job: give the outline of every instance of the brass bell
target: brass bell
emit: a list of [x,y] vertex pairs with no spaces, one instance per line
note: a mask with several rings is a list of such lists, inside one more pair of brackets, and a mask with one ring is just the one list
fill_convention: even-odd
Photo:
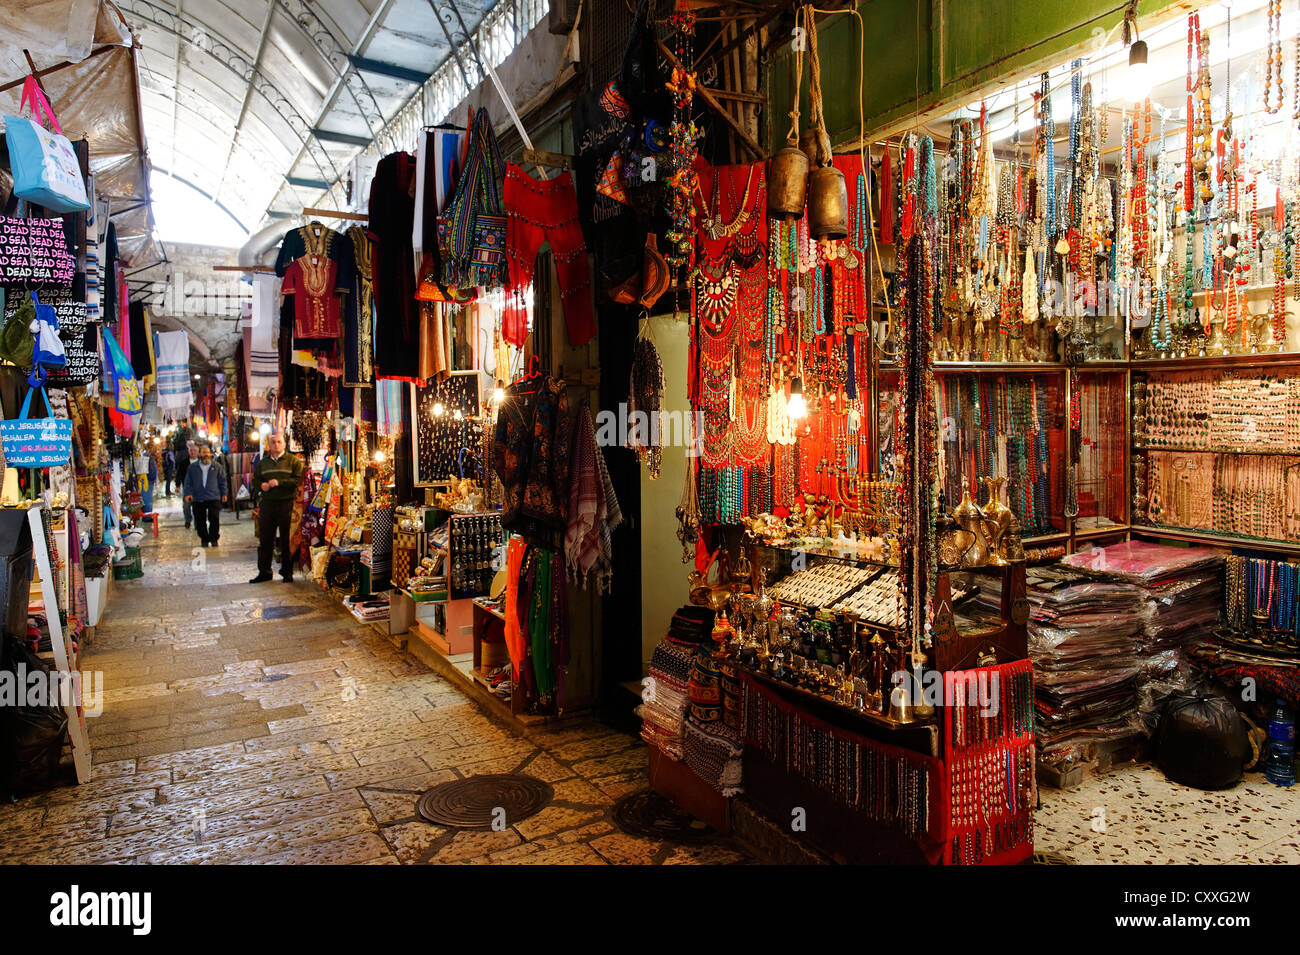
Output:
[[820,137],[819,130],[814,127],[810,127],[802,132],[799,139],[799,148],[807,156],[810,167],[816,167],[820,162],[819,148],[820,144]]
[[848,203],[846,182],[843,173],[830,164],[813,170],[808,179],[808,203],[809,235],[816,240],[838,240],[848,237]]
[[768,216],[781,221],[796,221],[803,216],[807,194],[809,162],[806,154],[800,149],[792,145],[788,145],[776,153],[769,162],[768,179]]
[[913,713],[913,707],[907,689],[902,686],[897,686],[891,691],[888,719],[893,722],[901,724],[909,724],[914,722]]

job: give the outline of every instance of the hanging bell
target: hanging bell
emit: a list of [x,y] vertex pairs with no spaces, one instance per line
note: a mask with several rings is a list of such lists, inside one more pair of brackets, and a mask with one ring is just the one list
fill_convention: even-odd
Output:
[[809,233],[812,238],[819,240],[836,240],[848,238],[848,203],[846,182],[843,173],[830,164],[813,170],[808,179],[808,205]]
[[788,145],[776,153],[769,162],[768,179],[768,216],[785,222],[797,220],[803,216],[807,192],[809,163],[807,155],[800,149],[792,145]]
[[807,157],[811,168],[817,167],[822,160],[819,154],[820,138],[820,131],[813,126],[801,132],[799,140],[799,148]]

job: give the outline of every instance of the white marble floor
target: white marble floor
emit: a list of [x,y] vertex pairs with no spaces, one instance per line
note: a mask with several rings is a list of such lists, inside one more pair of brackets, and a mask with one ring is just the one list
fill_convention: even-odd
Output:
[[1087,776],[1079,787],[1066,791],[1041,788],[1040,809],[1035,818],[1035,851],[1059,853],[1080,864],[1300,864],[1300,786],[1288,789],[1270,784],[1261,773],[1249,773],[1234,789],[1208,792],[1172,783],[1154,765],[1128,766],[1105,774]]

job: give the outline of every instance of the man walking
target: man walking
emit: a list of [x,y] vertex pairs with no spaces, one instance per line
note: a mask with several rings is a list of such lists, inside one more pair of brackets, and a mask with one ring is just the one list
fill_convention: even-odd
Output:
[[192,519],[191,505],[186,494],[186,483],[191,462],[186,441],[177,441],[176,448],[176,484],[181,490],[183,501],[183,512],[186,530],[191,527]]
[[165,486],[165,496],[170,498],[172,494],[172,486],[175,475],[175,456],[173,451],[169,446],[163,449],[162,457],[163,471]]
[[292,582],[294,559],[290,546],[290,533],[294,502],[303,475],[304,465],[300,456],[286,452],[283,433],[274,433],[266,439],[265,450],[254,468],[252,484],[260,493],[259,517],[258,575],[249,582],[255,584],[272,580],[272,559],[277,531],[280,537],[281,555],[281,578],[286,582]]
[[224,470],[212,460],[210,447],[204,443],[199,449],[199,459],[190,465],[186,477],[184,491],[184,501],[191,506],[195,526],[203,547],[217,546],[220,532],[220,511],[227,498],[227,483]]

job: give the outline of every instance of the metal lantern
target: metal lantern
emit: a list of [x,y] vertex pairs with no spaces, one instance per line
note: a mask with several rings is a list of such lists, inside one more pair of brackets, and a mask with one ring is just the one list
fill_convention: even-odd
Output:
[[799,220],[803,215],[807,193],[809,163],[807,155],[795,145],[788,145],[776,153],[769,162],[768,183],[768,216],[781,221]]

